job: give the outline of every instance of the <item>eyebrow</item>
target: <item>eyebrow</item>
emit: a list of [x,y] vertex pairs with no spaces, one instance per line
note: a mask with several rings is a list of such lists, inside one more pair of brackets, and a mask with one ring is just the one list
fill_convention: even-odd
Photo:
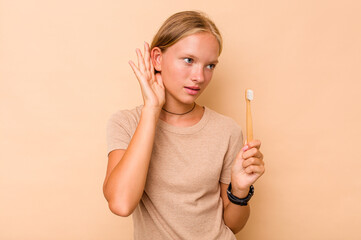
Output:
[[[198,59],[197,57],[191,54],[185,53],[185,55],[186,55],[193,58]],[[218,60],[213,60],[215,61],[212,61],[210,62],[215,64],[218,63]]]

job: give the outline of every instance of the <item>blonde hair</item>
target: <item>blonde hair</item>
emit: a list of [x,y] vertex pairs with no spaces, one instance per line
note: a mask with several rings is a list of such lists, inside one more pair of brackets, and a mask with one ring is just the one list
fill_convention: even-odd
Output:
[[222,48],[222,38],[220,33],[218,29],[212,20],[204,13],[200,11],[183,11],[174,14],[167,19],[160,28],[157,33],[154,37],[151,46],[151,50],[155,47],[159,47],[163,53],[167,48],[168,48],[176,43],[183,38],[190,35],[200,32],[209,32],[215,36],[219,44],[219,55],[221,54]]

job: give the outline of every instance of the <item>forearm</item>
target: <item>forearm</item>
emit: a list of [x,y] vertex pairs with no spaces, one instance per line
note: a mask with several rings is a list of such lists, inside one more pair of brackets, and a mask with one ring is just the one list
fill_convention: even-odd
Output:
[[112,171],[105,185],[105,195],[109,203],[115,205],[115,208],[122,208],[121,212],[130,214],[134,210],[142,196],[144,189],[154,142],[155,130],[159,115],[147,109],[143,109],[139,123],[135,132],[122,158]]
[[[223,216],[225,224],[232,230],[234,234],[238,233],[245,225],[248,220],[250,213],[250,209],[249,202],[247,206],[243,206],[237,205],[231,202],[230,201],[224,210],[224,214]],[[234,194],[232,190],[233,195],[240,196],[239,198],[247,197],[247,193]]]

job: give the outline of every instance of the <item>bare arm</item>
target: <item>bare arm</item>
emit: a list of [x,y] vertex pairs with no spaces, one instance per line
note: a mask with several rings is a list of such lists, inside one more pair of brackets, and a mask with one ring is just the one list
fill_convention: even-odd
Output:
[[[264,163],[263,158],[263,154],[259,150],[261,143],[259,140],[252,140],[245,145],[238,154],[233,162],[232,167],[232,173],[231,177],[232,187],[232,194],[239,198],[245,198],[248,194],[249,188],[265,171]],[[220,182],[221,186],[221,195],[224,205],[224,221],[227,226],[235,233],[239,232],[245,225],[249,217],[250,213],[250,205],[244,206],[236,205],[229,201],[227,194],[228,185]]]
[[138,68],[131,60],[129,63],[133,70],[139,82],[142,92],[144,103],[139,122],[135,132],[126,150],[118,149],[111,152],[108,157],[108,165],[106,177],[104,181],[103,189],[104,195],[108,202],[112,212],[121,216],[129,216],[134,210],[141,198],[143,194],[153,147],[156,126],[161,109],[165,101],[165,90],[160,73],[155,74],[153,65],[150,55],[149,45],[145,42],[144,47],[144,59],[139,49],[136,49],[138,60]]
[[125,150],[114,150],[109,155],[109,160],[107,172],[103,187],[104,195],[109,204],[109,207],[113,213],[122,216],[127,216],[131,214],[137,205],[142,196],[144,189],[154,141],[155,129],[158,118],[158,113],[150,109],[143,108],[139,124],[127,149]]
[[[234,204],[228,199],[227,192],[228,185],[223,183],[220,183],[221,189],[221,196],[223,201],[224,211],[224,215],[223,217],[226,225],[231,229],[234,234],[238,233],[246,224],[248,220],[250,213],[250,208],[249,204],[246,206],[242,206]],[[248,193],[247,191],[245,194],[244,192],[244,197],[246,197]]]

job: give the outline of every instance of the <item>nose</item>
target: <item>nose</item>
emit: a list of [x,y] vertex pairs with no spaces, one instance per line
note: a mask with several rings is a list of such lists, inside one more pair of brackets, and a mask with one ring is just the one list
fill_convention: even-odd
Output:
[[196,66],[198,67],[194,67],[192,75],[192,81],[200,82],[200,83],[205,81],[204,76],[204,70],[202,66]]

